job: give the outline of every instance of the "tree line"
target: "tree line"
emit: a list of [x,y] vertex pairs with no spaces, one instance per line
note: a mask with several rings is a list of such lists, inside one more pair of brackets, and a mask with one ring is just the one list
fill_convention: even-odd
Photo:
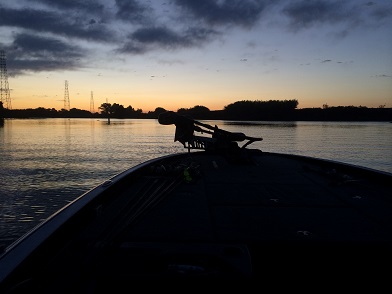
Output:
[[[392,108],[386,108],[383,106],[376,108],[369,108],[362,106],[340,106],[332,107],[325,105],[320,108],[309,108],[297,109],[299,101],[295,100],[270,100],[266,101],[256,100],[257,101],[244,100],[235,102],[226,106],[221,110],[211,110],[204,106],[199,105],[189,108],[180,108],[175,111],[179,114],[188,116],[194,119],[205,120],[231,120],[262,121],[392,121]],[[73,108],[69,110],[39,107],[34,109],[4,109],[0,100],[0,118],[107,118],[110,122],[110,118],[123,119],[157,119],[160,113],[168,111],[162,107],[158,107],[153,111],[143,112],[142,109],[135,109],[131,106],[125,107],[117,103],[104,103],[99,106],[99,111],[93,113],[89,111]]]

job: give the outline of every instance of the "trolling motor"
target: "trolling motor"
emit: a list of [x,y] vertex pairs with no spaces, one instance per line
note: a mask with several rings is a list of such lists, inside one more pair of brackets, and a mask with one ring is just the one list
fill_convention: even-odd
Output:
[[[184,147],[190,151],[190,149],[217,150],[224,149],[240,148],[237,143],[247,140],[247,141],[241,148],[244,148],[254,142],[264,140],[261,138],[247,136],[243,133],[239,132],[231,132],[220,129],[215,125],[214,127],[210,125],[197,121],[185,116],[177,114],[172,111],[167,111],[160,114],[159,113],[158,122],[163,125],[169,125],[174,124],[176,127],[174,142],[178,141],[182,143]],[[193,133],[196,132],[210,134],[212,137],[198,136]]]

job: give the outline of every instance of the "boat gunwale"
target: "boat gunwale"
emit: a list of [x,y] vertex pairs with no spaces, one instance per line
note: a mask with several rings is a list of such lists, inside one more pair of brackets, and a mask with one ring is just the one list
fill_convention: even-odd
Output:
[[135,173],[155,163],[168,158],[173,158],[177,156],[182,156],[189,153],[185,152],[182,153],[178,153],[166,155],[148,160],[123,171],[106,180],[82,194],[55,212],[46,219],[35,226],[4,249],[0,256],[0,263],[5,264],[8,271],[0,271],[0,283],[30,255],[49,239],[51,235],[57,231],[82,210],[86,209],[89,205],[102,196],[106,190],[110,189],[115,184],[126,178],[130,175]]

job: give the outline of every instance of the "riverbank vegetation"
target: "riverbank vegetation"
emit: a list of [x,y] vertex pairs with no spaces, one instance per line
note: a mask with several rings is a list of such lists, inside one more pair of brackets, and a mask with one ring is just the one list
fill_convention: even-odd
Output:
[[[205,120],[235,120],[258,121],[392,121],[392,108],[387,108],[383,105],[376,108],[370,108],[362,106],[332,106],[324,105],[320,108],[309,108],[297,109],[298,105],[298,100],[281,100],[255,101],[243,100],[227,105],[221,110],[211,110],[204,106],[198,105],[191,108],[181,108],[176,110],[177,114],[186,115],[194,119]],[[89,111],[73,108],[69,110],[63,109],[59,110],[40,107],[35,109],[5,109],[1,107],[0,117],[7,118],[106,118],[129,119],[127,118],[144,119],[157,119],[160,113],[167,110],[161,107],[157,107],[154,111],[144,112],[140,109],[135,109],[131,106],[123,107],[125,106],[115,103],[103,103],[98,109],[100,111],[92,113]]]

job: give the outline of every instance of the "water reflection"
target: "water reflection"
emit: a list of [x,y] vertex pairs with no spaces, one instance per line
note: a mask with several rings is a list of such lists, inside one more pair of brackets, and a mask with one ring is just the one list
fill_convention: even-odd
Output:
[[104,120],[98,120],[101,122],[105,125],[109,126],[114,125],[119,125],[132,124],[132,121],[128,120],[119,120],[111,119],[110,124],[107,123],[107,119],[106,121]]
[[276,121],[272,122],[266,121],[225,121],[224,120],[223,125],[228,125],[247,126],[262,126],[273,127],[277,127],[281,128],[282,127],[295,127],[297,126],[297,122]]
[[[156,120],[130,119],[120,120],[112,119],[109,126],[106,119],[42,119],[10,120],[6,119],[4,127],[0,128],[0,205],[1,209],[0,226],[0,241],[8,242],[20,236],[33,226],[49,216],[55,211],[88,190],[125,169],[150,159],[173,153],[186,152],[182,145],[174,141],[175,126],[160,125]],[[320,122],[222,121],[202,121],[231,132],[242,132],[251,137],[262,137],[263,141],[251,143],[250,148],[257,148],[267,152],[290,153],[325,158],[392,172],[392,123],[344,122]]]

